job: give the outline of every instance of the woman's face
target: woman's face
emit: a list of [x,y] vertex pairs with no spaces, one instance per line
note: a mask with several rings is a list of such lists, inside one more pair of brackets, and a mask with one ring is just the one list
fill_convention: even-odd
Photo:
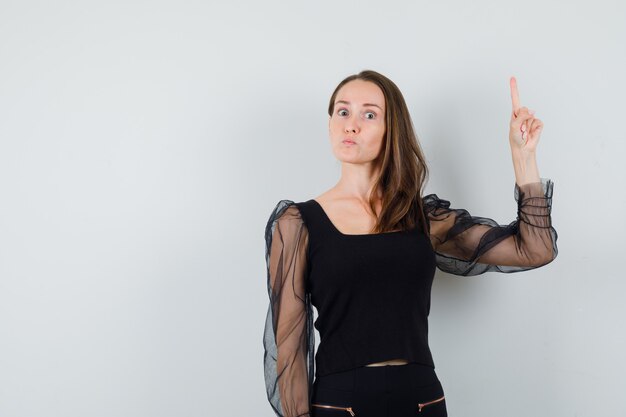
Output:
[[347,83],[338,91],[335,100],[333,113],[329,120],[329,134],[333,152],[339,161],[351,163],[367,163],[376,159],[380,153],[386,128],[385,123],[385,99],[382,91],[375,83],[356,79]]

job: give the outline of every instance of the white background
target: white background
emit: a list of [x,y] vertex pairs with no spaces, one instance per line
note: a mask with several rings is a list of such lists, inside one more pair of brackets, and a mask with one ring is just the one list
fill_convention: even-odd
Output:
[[451,417],[524,416],[617,416],[624,412],[626,334],[624,330],[625,135],[624,130],[626,7],[621,1],[434,2],[122,1],[1,1],[0,6],[0,417],[225,416],[273,416],[265,395],[262,360],[262,333],[268,301],[263,236],[268,215],[279,199],[308,200],[335,185],[341,168],[328,143],[326,104],[335,86],[345,76],[369,68],[393,79],[403,92],[432,173],[426,189],[471,212],[507,224],[515,219],[514,177],[507,135],[511,107],[508,78],[516,75],[522,104],[535,110],[545,126],[538,149],[540,175],[554,180],[553,224],[559,233],[557,259],[541,269],[522,273],[459,277],[437,272],[433,289],[429,340]]

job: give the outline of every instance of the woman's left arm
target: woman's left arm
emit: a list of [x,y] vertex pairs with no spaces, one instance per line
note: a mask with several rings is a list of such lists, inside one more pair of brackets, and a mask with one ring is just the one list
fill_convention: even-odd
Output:
[[558,250],[556,245],[557,231],[552,227],[551,214],[553,183],[550,178],[540,178],[536,160],[536,149],[543,126],[542,122],[527,107],[520,107],[515,77],[511,77],[510,84],[513,107],[511,116],[509,137],[516,180],[514,195],[518,205],[518,219],[508,225],[501,225],[492,219],[471,215],[467,210],[450,207],[450,202],[432,194],[424,198],[427,216],[430,224],[431,241],[437,256],[437,264],[440,269],[457,275],[477,275],[486,272],[517,272],[537,268],[551,262],[556,258]]
[[550,262],[556,257],[556,232],[551,229],[551,210],[552,184],[547,184],[548,180],[540,178],[536,157],[536,150],[543,127],[542,121],[535,117],[535,111],[521,106],[515,77],[510,77],[510,86],[512,105],[510,124],[509,138],[516,181],[515,194],[519,204],[519,218],[517,234],[517,239],[512,237],[482,255],[478,262],[490,264],[495,264],[504,262],[540,266]]

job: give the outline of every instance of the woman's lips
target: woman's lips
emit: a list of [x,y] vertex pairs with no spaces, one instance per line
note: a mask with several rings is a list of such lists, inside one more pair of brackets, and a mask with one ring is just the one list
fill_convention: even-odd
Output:
[[355,144],[355,142],[350,140],[344,140],[341,142],[347,145],[351,145]]

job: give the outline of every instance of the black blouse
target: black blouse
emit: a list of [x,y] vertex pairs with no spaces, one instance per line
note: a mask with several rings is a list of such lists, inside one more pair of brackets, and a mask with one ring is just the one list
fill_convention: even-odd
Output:
[[[264,372],[268,399],[278,417],[308,416],[314,377],[386,360],[401,358],[434,366],[427,341],[427,318],[430,308],[430,290],[436,267],[443,271],[462,276],[478,275],[487,272],[518,272],[541,267],[557,257],[557,232],[551,225],[552,180],[542,177],[540,181],[514,187],[514,196],[518,206],[517,220],[502,226],[490,218],[471,216],[467,210],[450,208],[450,202],[432,194],[423,197],[424,212],[428,221],[428,236],[418,230],[356,235],[347,235],[338,231],[315,200],[298,203],[288,200],[280,200],[270,215],[265,230],[267,279],[269,303],[264,332]],[[315,326],[320,333],[321,341],[316,356],[312,306],[319,310]]]

